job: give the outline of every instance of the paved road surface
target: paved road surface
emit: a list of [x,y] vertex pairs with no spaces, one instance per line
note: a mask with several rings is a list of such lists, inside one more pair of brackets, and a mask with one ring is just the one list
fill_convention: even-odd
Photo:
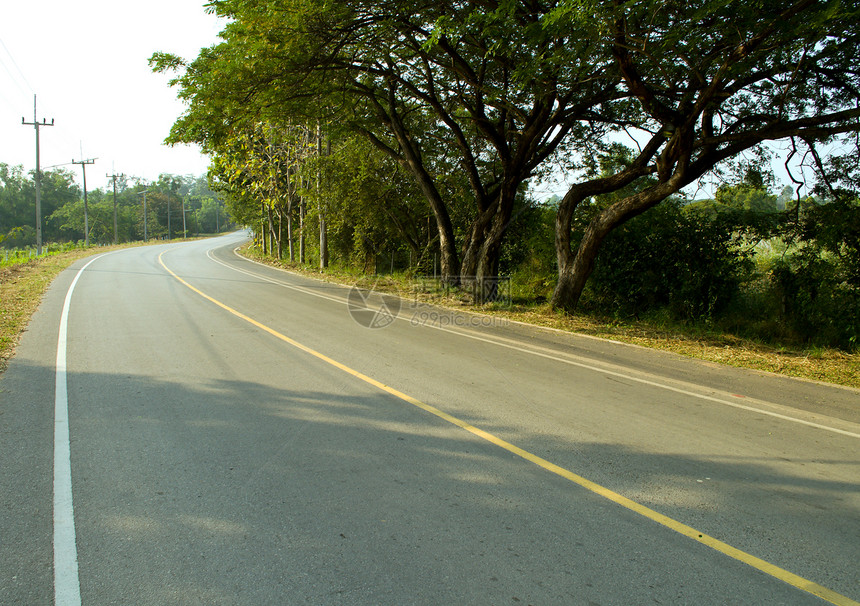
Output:
[[816,604],[860,601],[860,392],[731,369],[648,350],[380,298],[254,264],[233,254],[241,234],[210,240],[130,249],[80,261],[53,284],[0,385],[0,604],[50,604],[54,598],[54,432],[59,325],[66,294],[77,276],[69,303],[65,356],[75,540],[57,553],[59,602],[91,604]]

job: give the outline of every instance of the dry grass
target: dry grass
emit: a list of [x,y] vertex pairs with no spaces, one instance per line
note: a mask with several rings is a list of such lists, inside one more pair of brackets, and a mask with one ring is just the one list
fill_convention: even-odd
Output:
[[571,316],[553,311],[546,305],[490,313],[529,323],[672,352],[698,359],[744,368],[770,372],[799,378],[860,388],[860,354],[850,354],[836,349],[816,348],[808,350],[777,347],[720,333],[698,334],[696,330],[685,331],[681,328],[667,329],[642,322],[625,322],[609,321],[583,315]]

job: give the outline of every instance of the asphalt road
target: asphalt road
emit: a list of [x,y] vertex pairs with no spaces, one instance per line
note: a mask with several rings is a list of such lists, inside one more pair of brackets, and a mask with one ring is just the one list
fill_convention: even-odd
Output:
[[[860,597],[860,392],[722,367],[638,348],[390,299],[289,274],[242,259],[233,252],[242,234],[210,240],[127,249],[79,262],[55,280],[0,385],[0,605],[53,603],[55,566],[61,570],[57,603],[182,605],[197,604],[852,604]],[[55,414],[61,382],[66,388],[75,539],[55,556],[55,462]],[[58,338],[64,303],[74,281],[66,325],[65,381],[57,382]]]

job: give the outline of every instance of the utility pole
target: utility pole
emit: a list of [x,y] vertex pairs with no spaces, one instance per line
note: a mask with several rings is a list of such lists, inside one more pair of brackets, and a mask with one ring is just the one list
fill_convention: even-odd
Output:
[[80,161],[76,161],[72,160],[72,164],[78,164],[82,166],[83,176],[84,206],[84,222],[85,242],[85,246],[89,247],[89,236],[88,213],[87,184],[86,186],[86,172],[85,167],[88,165],[94,164],[95,159],[82,160]]
[[125,176],[122,174],[118,175],[114,174],[112,175],[106,175],[107,177],[112,179],[113,185],[113,210],[114,236],[113,241],[114,245],[118,244],[118,232],[117,209],[116,186],[116,182],[117,178],[121,178]]
[[39,130],[41,126],[54,126],[54,120],[52,119],[50,125],[44,118],[41,124],[37,121],[36,98],[34,94],[34,121],[28,124],[22,116],[22,125],[30,125],[34,126],[36,134],[36,170],[35,175],[36,197],[36,231],[37,255],[42,255],[42,235],[41,212],[40,185],[40,132]]

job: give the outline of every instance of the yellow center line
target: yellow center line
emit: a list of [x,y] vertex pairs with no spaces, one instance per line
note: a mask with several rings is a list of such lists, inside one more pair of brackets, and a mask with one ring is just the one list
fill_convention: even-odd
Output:
[[793,586],[838,606],[860,606],[859,602],[797,575],[741,550],[628,498],[470,424],[437,408],[378,381],[327,356],[263,324],[215,299],[187,282],[166,266],[163,260],[164,251],[158,257],[161,266],[180,283],[210,302],[282,341],[356,378],[456,426],[515,455],[644,517]]

